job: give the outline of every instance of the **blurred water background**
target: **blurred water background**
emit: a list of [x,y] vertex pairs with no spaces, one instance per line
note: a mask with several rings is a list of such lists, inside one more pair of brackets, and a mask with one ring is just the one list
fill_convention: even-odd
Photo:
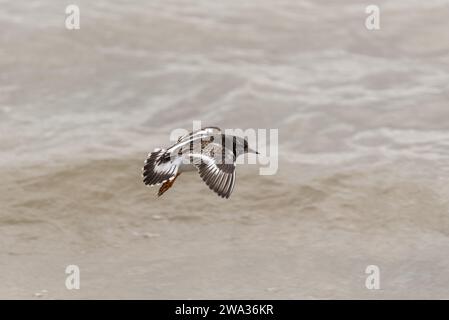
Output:
[[[367,1],[182,0],[0,1],[0,271],[0,298],[427,298],[449,298],[449,186],[449,1],[376,1],[381,10],[381,30],[369,31],[365,27]],[[140,169],[147,153],[156,147],[170,145],[169,134],[175,128],[191,129],[193,120],[224,128],[279,129],[279,172],[272,176],[260,176],[256,165],[238,166],[235,192],[227,202],[213,194],[196,174],[183,175],[163,198],[157,199],[155,190],[145,188],[140,180]],[[65,267],[73,263],[81,268],[81,290],[70,291],[65,288]],[[65,6],[74,3],[81,8],[81,29],[69,31],[65,27]],[[365,267],[374,263],[381,269],[381,291],[365,289]]]

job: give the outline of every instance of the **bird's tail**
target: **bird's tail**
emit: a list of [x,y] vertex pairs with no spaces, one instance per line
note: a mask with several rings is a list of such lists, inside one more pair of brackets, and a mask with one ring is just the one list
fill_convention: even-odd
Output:
[[164,149],[156,149],[151,153],[149,155],[145,162],[142,175],[144,184],[151,186],[166,182],[167,181],[174,176],[176,168],[173,167],[170,162],[166,162],[165,159],[167,155]]

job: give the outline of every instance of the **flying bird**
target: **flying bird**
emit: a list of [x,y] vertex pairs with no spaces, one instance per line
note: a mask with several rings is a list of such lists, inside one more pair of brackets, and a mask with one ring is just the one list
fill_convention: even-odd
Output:
[[145,162],[142,175],[144,184],[148,186],[153,186],[162,184],[157,195],[160,196],[173,186],[174,182],[182,172],[193,171],[197,170],[201,177],[208,187],[220,196],[224,198],[229,198],[234,188],[235,182],[235,162],[238,156],[247,153],[260,153],[250,148],[246,139],[237,136],[224,134],[219,127],[206,127],[180,137],[176,143],[167,149],[158,148],[149,154]]

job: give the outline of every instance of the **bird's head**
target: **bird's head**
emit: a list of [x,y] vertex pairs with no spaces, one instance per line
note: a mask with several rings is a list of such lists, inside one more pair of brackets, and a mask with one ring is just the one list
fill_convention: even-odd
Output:
[[245,138],[244,140],[244,153],[252,153],[259,154],[259,152],[249,147],[248,141]]
[[245,138],[239,137],[235,137],[235,151],[234,151],[237,156],[247,153],[252,153],[259,154],[259,152],[255,150],[250,147],[248,142]]

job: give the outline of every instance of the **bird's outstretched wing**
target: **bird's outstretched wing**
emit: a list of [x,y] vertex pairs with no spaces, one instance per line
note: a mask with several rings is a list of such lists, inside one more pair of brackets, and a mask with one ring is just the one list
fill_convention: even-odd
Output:
[[188,134],[179,138],[178,142],[166,150],[162,149],[155,149],[154,152],[150,153],[147,158],[143,169],[143,182],[147,185],[151,186],[160,184],[175,178],[179,168],[179,166],[185,159],[185,157],[178,157],[173,155],[173,152],[177,153],[181,148],[181,152],[177,155],[182,155],[182,150],[190,147],[190,142],[201,140],[202,137],[207,137],[207,136],[220,133],[221,129],[217,127],[206,127]]
[[232,150],[225,148],[222,144],[215,142],[210,142],[206,145],[203,144],[201,152],[189,154],[192,160],[192,164],[196,166],[202,179],[209,187],[212,190],[220,196],[224,198],[229,198],[234,188],[235,182],[235,157]]
[[183,136],[179,137],[177,144],[178,143],[187,140],[188,140],[195,136],[200,135],[210,135],[217,134],[221,133],[221,129],[217,127],[206,127],[189,133]]
[[148,157],[145,162],[143,169],[143,181],[146,185],[151,186],[160,184],[172,179],[176,176],[180,163],[180,159],[172,159],[169,154],[163,149],[155,149],[154,152],[150,153]]

